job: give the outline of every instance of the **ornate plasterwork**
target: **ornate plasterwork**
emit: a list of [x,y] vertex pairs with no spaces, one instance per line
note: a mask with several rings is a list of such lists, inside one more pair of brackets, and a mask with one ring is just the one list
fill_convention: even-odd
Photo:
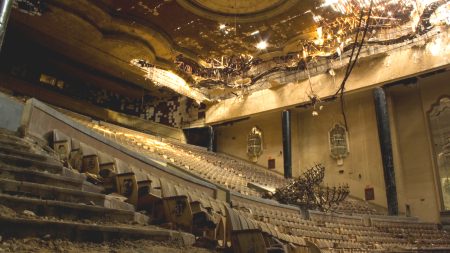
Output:
[[247,154],[252,161],[256,162],[259,157],[262,154],[263,150],[263,138],[261,129],[260,129],[256,126],[254,126],[248,135],[247,140]]
[[[148,89],[149,83],[140,69],[130,65],[130,60],[140,58],[166,69],[174,69],[174,60],[177,55],[182,54],[188,58],[192,57],[192,53],[179,47],[166,33],[151,25],[132,21],[126,18],[111,14],[110,9],[102,7],[99,1],[79,0],[71,0],[63,1],[49,0],[45,2],[46,11],[40,16],[33,16],[18,12],[13,15],[13,22],[32,29],[40,37],[46,39],[42,43],[58,51],[62,51],[63,54],[80,62],[85,62],[102,71],[135,83]],[[136,74],[136,78],[124,73],[131,72]],[[64,48],[71,48],[70,52]]]
[[329,144],[330,152],[331,157],[332,157],[337,160],[337,164],[339,165],[343,165],[343,159],[348,156],[349,151],[348,134],[346,130],[345,126],[344,126],[340,124],[335,124],[334,126],[328,133]]
[[223,22],[234,22],[243,23],[263,21],[280,14],[292,8],[296,4],[300,3],[296,0],[248,0],[244,1],[220,0],[177,0],[177,3],[191,12],[202,17],[213,20]]

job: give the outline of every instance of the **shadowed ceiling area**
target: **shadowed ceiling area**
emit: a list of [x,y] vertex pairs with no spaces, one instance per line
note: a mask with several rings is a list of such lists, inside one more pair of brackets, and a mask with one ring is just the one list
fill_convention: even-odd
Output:
[[[46,0],[42,1],[20,1],[11,17],[13,25],[41,44],[89,67],[135,84],[151,91],[159,89],[154,85],[165,86],[198,101],[211,101],[262,88],[258,82],[264,77],[276,72],[297,70],[303,71],[321,59],[336,60],[355,50],[355,45],[361,41],[363,31],[367,43],[382,45],[399,43],[425,33],[442,20],[430,24],[430,17],[442,10],[448,16],[448,1],[441,0],[401,1],[380,0],[366,1],[310,0],[159,0],[150,1],[136,0],[123,1],[119,0]],[[166,85],[160,78],[169,79],[174,83]],[[172,80],[173,75],[179,75]]]

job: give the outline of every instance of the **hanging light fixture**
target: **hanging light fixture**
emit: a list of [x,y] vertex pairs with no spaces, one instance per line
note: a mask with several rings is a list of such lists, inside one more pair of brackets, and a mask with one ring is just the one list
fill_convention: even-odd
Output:
[[261,50],[263,50],[267,48],[268,46],[268,45],[267,41],[262,40],[261,42],[260,40],[260,42],[256,44],[256,47]]

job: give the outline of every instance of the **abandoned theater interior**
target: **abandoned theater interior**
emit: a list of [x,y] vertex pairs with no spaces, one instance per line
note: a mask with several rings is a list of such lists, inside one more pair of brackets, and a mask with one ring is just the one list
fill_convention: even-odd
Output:
[[235,252],[239,253],[450,252],[450,1],[443,0],[0,0],[0,252]]

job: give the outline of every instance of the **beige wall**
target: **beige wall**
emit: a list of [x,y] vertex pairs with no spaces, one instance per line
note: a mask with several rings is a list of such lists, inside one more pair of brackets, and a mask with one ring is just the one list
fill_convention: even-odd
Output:
[[325,104],[318,116],[312,116],[312,110],[299,110],[298,124],[299,132],[299,138],[298,145],[300,149],[299,163],[302,170],[309,167],[315,163],[323,163],[326,168],[326,174],[325,183],[332,185],[340,183],[348,183],[351,191],[351,195],[364,200],[364,191],[367,186],[373,187],[375,191],[375,200],[371,202],[379,205],[386,206],[386,197],[384,187],[383,171],[382,167],[375,114],[372,93],[371,91],[367,91],[345,96],[345,105],[348,124],[349,148],[350,151],[347,158],[345,158],[342,166],[338,165],[336,160],[330,156],[328,137],[328,131],[337,123],[343,123],[343,119],[340,107],[340,103],[336,101]]
[[[342,166],[338,166],[336,162],[330,155],[328,143],[328,132],[335,122],[343,122],[339,103],[335,101],[324,104],[323,110],[319,112],[319,116],[312,116],[312,110],[296,108],[292,110],[293,175],[296,176],[315,163],[322,162],[327,168],[325,183],[332,185],[344,182],[350,185],[352,195],[358,198],[364,199],[364,190],[368,185],[375,188],[375,204],[386,206],[386,194],[384,188],[383,170],[379,144],[372,90],[368,90],[346,95],[346,111],[348,120],[350,153]],[[419,79],[418,84],[406,86],[402,85],[387,88],[387,96],[390,113],[391,129],[399,206],[400,212],[404,214],[406,204],[410,205],[411,214],[426,221],[439,222],[440,199],[437,185],[426,113],[441,95],[450,95],[450,71]],[[281,111],[276,111],[250,117],[250,119],[219,127],[217,131],[218,151],[246,159],[246,139],[251,127],[256,125],[263,130],[264,152],[257,163],[267,168],[267,161],[268,157],[276,159],[276,172],[283,173],[283,166],[281,125]],[[338,172],[343,169],[343,173]]]
[[[374,203],[385,206],[386,202],[376,123],[373,104],[372,93],[368,91],[346,96],[347,114],[350,132],[349,134],[350,154],[344,161],[343,166],[338,166],[335,160],[330,155],[328,143],[328,132],[335,123],[342,122],[340,107],[338,102],[327,103],[317,117],[313,117],[310,109],[292,109],[292,157],[293,175],[297,176],[316,163],[323,163],[326,167],[326,183],[333,185],[344,182],[349,184],[353,196],[363,199],[365,186],[374,187],[376,199]],[[218,151],[233,155],[244,159],[248,159],[246,155],[246,140],[251,128],[255,125],[262,129],[263,133],[264,150],[262,155],[258,160],[257,164],[267,167],[267,159],[276,158],[276,171],[283,174],[283,165],[281,123],[281,112],[277,111],[251,117],[250,119],[217,128]],[[339,170],[344,170],[343,174],[339,174]]]
[[393,87],[389,89],[389,93],[392,103],[392,112],[395,124],[395,130],[397,134],[397,144],[395,148],[397,153],[395,163],[397,172],[402,175],[399,183],[403,188],[403,192],[399,207],[404,210],[407,203],[410,207],[412,214],[428,221],[439,222],[440,200],[439,189],[437,188],[433,154],[427,116],[427,112],[436,101],[443,95],[450,95],[450,72],[446,72],[423,78],[419,78],[417,84],[413,85]]
[[273,113],[268,113],[258,116],[254,116],[249,119],[233,123],[229,125],[217,127],[216,132],[218,152],[222,152],[244,159],[248,159],[246,152],[247,146],[247,136],[253,126],[257,126],[262,130],[263,136],[263,152],[256,163],[267,168],[269,158],[276,159],[276,172],[283,173],[282,135],[281,124],[281,112],[271,112]]

